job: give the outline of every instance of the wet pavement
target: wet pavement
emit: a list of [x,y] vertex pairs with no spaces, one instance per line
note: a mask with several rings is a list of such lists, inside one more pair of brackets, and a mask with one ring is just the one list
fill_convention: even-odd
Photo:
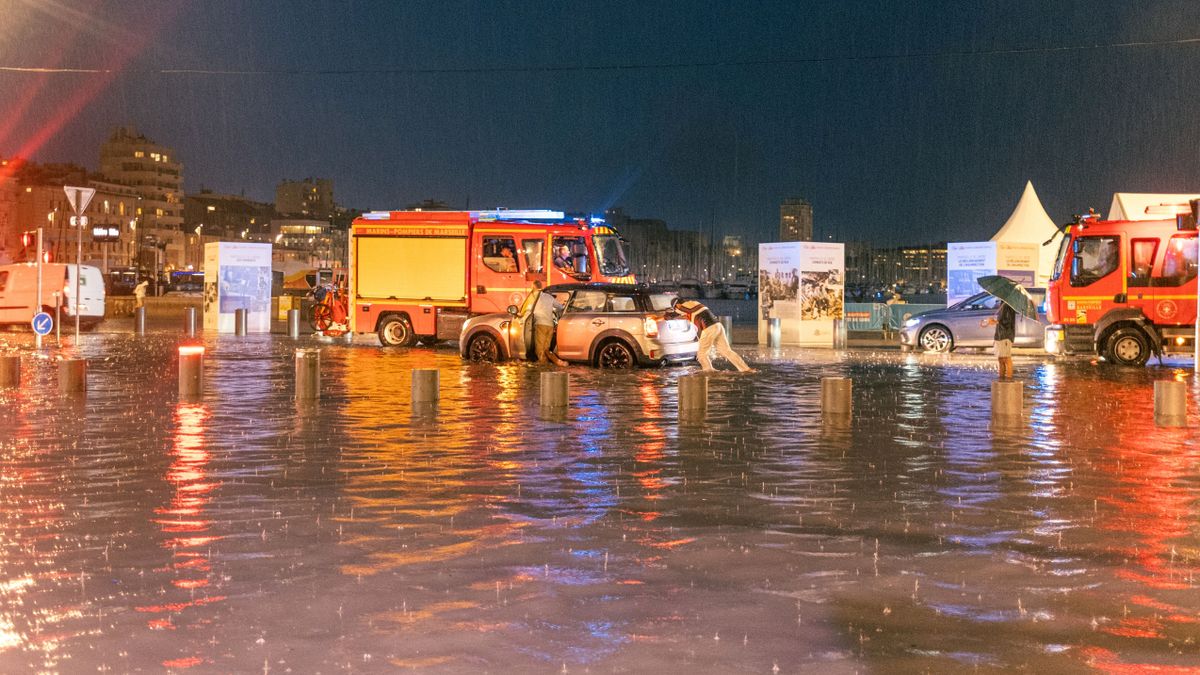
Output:
[[[323,399],[312,405],[293,399],[293,342],[281,336],[209,337],[203,399],[178,401],[175,334],[87,336],[77,352],[92,359],[87,399],[59,397],[53,360],[31,356],[28,335],[1,335],[0,342],[24,350],[23,387],[0,393],[0,672],[390,672],[411,668],[437,672],[934,672],[1023,668],[1036,672],[1179,670],[1200,666],[1200,450],[1196,382],[1186,365],[1119,371],[1090,363],[1018,358],[1017,376],[1026,381],[1027,421],[1014,426],[990,425],[991,357],[855,351],[743,351],[759,373],[714,376],[705,418],[679,420],[675,382],[689,367],[610,373],[570,367],[572,407],[562,418],[538,410],[538,367],[464,364],[451,349],[383,350],[369,343],[322,345]],[[1189,429],[1154,426],[1152,381],[1169,377],[1189,383]],[[820,377],[853,377],[855,414],[849,422],[821,420]],[[435,411],[409,405],[411,368],[440,368],[442,401]]]

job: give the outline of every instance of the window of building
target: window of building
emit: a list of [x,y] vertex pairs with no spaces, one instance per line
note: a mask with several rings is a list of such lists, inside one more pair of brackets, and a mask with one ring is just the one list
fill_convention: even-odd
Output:
[[142,158],[146,156],[145,155],[144,151],[139,150],[134,152],[134,157],[138,158]]
[[1085,236],[1076,238],[1074,245],[1074,256],[1071,269],[1070,285],[1076,287],[1087,286],[1110,274],[1117,269],[1119,262],[1119,236]]
[[8,277],[10,273],[7,271],[2,271],[0,274],[0,292],[5,291]]
[[522,241],[522,251],[525,261],[526,269],[531,272],[538,274],[542,273],[544,268],[544,239],[526,239]]
[[483,247],[483,262],[488,268],[501,273],[514,273],[518,271],[517,261],[515,255],[516,248],[514,237],[484,237],[482,241]]
[[1130,262],[1128,286],[1133,287],[1144,287],[1150,285],[1151,272],[1156,254],[1158,243],[1158,239],[1136,239],[1131,241],[1130,248]]
[[1197,277],[1197,257],[1196,234],[1189,235],[1176,235],[1171,238],[1165,250],[1161,277],[1153,279],[1152,285],[1166,287],[1176,287],[1184,285]]

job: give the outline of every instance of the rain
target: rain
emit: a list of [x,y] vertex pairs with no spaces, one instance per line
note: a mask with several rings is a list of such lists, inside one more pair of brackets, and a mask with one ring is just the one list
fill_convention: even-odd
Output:
[[[91,335],[66,355],[89,358],[87,396],[59,396],[53,355],[36,356],[20,334],[4,339],[25,355],[22,388],[0,392],[4,488],[0,662],[12,671],[181,669],[292,672],[370,671],[395,667],[456,671],[666,671],[678,669],[766,672],[1026,668],[1040,671],[1194,664],[1197,657],[1197,419],[1187,428],[1159,428],[1152,423],[1152,372],[1017,357],[1018,376],[1028,383],[1027,418],[1014,425],[993,424],[987,387],[994,375],[989,356],[950,357],[889,352],[742,348],[759,373],[710,376],[708,409],[701,417],[679,415],[676,383],[689,367],[614,372],[570,367],[570,408],[560,416],[544,415],[538,404],[538,365],[466,363],[451,349],[382,350],[370,341],[319,343],[324,383],[319,401],[296,401],[292,365],[296,341],[278,335],[205,337],[204,396],[180,401],[175,379],[177,334],[164,330],[141,336],[120,332]],[[820,378],[844,376],[854,380],[854,415],[831,420],[819,411]],[[412,406],[408,392],[413,368],[438,369],[441,397],[432,411]]]

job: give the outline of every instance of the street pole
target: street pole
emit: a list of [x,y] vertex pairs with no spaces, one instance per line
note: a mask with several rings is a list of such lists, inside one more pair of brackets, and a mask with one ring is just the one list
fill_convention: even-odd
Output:
[[[82,232],[84,228],[85,217],[83,213],[85,209],[81,208],[76,220],[77,230],[77,266],[75,278],[75,291],[73,300],[75,305],[75,344],[78,346],[80,330],[81,297],[80,296],[82,269]],[[84,203],[82,199],[80,190],[76,190],[76,204],[82,205]]]
[[[43,228],[38,226],[37,235],[37,299],[34,310],[35,315],[41,311],[43,286]],[[35,332],[35,346],[39,351],[42,347],[42,338],[41,334]]]

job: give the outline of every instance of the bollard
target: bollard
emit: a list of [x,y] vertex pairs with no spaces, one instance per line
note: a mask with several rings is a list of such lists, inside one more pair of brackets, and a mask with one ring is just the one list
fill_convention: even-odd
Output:
[[542,408],[561,409],[568,407],[569,401],[569,374],[561,372],[541,372],[540,377],[540,402]]
[[188,337],[195,337],[196,333],[196,307],[186,307],[184,314],[183,333]]
[[204,347],[197,345],[185,345],[178,348],[179,361],[178,372],[178,385],[180,398],[197,398],[203,395],[204,388],[203,381]]
[[413,404],[426,403],[437,403],[439,396],[439,371],[435,369],[413,369],[412,374],[412,400]]
[[852,379],[840,377],[822,377],[821,382],[821,390],[820,401],[822,414],[830,416],[849,416],[852,412]]
[[781,319],[777,317],[768,319],[768,346],[772,348],[779,348],[781,345]]
[[315,400],[320,398],[320,351],[316,349],[296,349],[295,354],[295,399]]
[[21,360],[19,355],[5,356],[0,356],[0,388],[10,388],[19,386],[20,382],[20,370]]
[[243,308],[235,309],[235,335],[240,336],[246,336],[248,332],[248,311]]
[[718,316],[720,322],[723,326],[730,343],[733,341],[733,316]]
[[1185,382],[1172,380],[1160,380],[1154,382],[1154,415],[1156,425],[1166,427],[1180,427],[1187,426],[1187,407],[1186,402],[1187,390]]
[[290,309],[287,311],[288,331],[288,336],[293,339],[298,339],[300,336],[300,309]]
[[1023,381],[1011,380],[994,380],[991,385],[992,405],[992,418],[1010,421],[1023,417]]
[[694,374],[678,377],[678,401],[679,411],[681,415],[692,412],[698,412],[706,410],[708,397],[707,376],[703,374]]
[[65,359],[59,362],[59,390],[61,394],[70,394],[81,395],[86,393],[87,385],[87,359]]
[[848,337],[846,325],[844,319],[833,319],[833,348],[839,350],[843,350],[847,348]]
[[140,336],[145,335],[146,329],[146,311],[145,307],[137,307],[134,311],[134,330],[135,334]]

